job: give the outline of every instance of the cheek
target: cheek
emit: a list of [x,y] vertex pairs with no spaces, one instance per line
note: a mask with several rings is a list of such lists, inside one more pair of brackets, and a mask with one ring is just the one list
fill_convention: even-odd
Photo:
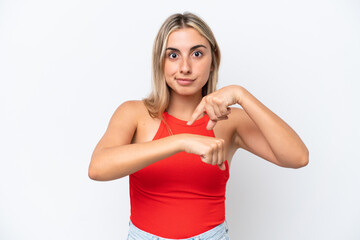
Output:
[[174,75],[177,71],[177,66],[175,64],[167,62],[165,62],[164,67],[164,72],[165,76],[170,76]]
[[200,72],[205,75],[209,75],[211,70],[211,60],[209,61],[203,62],[197,66],[197,68],[199,71]]

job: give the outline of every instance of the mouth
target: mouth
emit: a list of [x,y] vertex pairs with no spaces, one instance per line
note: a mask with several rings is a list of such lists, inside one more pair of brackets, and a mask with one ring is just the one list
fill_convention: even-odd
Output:
[[195,79],[183,78],[176,78],[177,83],[180,85],[184,86],[189,85],[194,82]]

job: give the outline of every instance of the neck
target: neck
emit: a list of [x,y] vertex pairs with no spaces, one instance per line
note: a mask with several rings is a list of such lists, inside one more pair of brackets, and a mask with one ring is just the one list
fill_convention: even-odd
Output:
[[182,120],[189,120],[202,98],[202,95],[200,91],[198,94],[190,95],[186,96],[177,94],[171,90],[170,101],[166,111],[171,115]]

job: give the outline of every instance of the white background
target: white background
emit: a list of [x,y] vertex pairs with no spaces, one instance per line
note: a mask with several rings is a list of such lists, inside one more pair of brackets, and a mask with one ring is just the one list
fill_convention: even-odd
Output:
[[117,106],[127,100],[144,98],[150,91],[152,42],[162,22],[171,14],[188,10],[198,14],[211,26],[219,43],[222,54],[219,87],[231,84],[243,85],[266,105],[291,125],[303,139],[310,151],[310,164],[304,168],[295,170],[278,167],[244,151],[238,151],[233,160],[227,192],[227,215],[232,239],[261,240],[345,239],[360,240],[360,156],[359,151],[360,123],[360,2],[356,0],[305,0],[301,1],[265,0],[223,2],[215,1],[93,1],[77,0],[50,1],[1,0],[0,5],[0,147],[0,240],[29,239],[77,239],[126,239],[129,217],[128,177],[108,182],[95,182],[88,178],[87,171],[93,149],[103,134],[110,118]]

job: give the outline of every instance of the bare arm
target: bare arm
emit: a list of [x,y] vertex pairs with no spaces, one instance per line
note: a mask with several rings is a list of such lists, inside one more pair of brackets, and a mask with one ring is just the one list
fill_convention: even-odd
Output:
[[130,101],[124,103],[116,110],[111,119],[104,135],[100,140],[95,149],[92,155],[89,170],[89,176],[91,179],[105,181],[124,177],[141,169],[155,162],[165,158],[178,152],[181,150],[176,142],[178,141],[178,137],[173,136],[156,141],[141,143],[131,143],[135,132],[137,128],[139,114],[142,114],[139,110],[139,102],[134,101]]
[[111,119],[107,130],[97,145],[92,156],[89,168],[89,177],[94,180],[104,181],[108,180],[112,180],[124,177],[137,171],[147,166],[177,153],[183,151],[200,155],[203,161],[213,165],[218,164],[223,171],[225,167],[223,163],[224,159],[224,152],[223,141],[215,138],[200,136],[189,134],[180,134],[171,136],[153,141],[141,143],[130,143],[137,128],[138,110],[138,103],[134,102],[126,102],[117,109]]
[[280,166],[292,168],[298,168],[304,166],[308,163],[308,150],[300,138],[293,129],[252,95],[243,87],[233,85],[221,89],[205,97],[194,112],[194,118],[203,111],[207,111],[211,120],[208,124],[209,128],[213,128],[217,121],[225,119],[230,113],[228,106],[235,104],[239,104],[244,110],[234,111],[231,121],[236,121],[236,145]]
[[237,103],[242,106],[248,117],[248,120],[244,115],[244,125],[237,128],[237,133],[242,141],[241,141],[241,147],[251,152],[257,153],[259,155],[263,155],[270,161],[280,166],[292,168],[298,168],[307,165],[309,156],[308,149],[300,138],[292,128],[288,124],[275,114],[258,100],[245,89],[240,87],[238,90],[239,97]]
[[91,179],[104,181],[116,179],[124,177],[133,173],[151,164],[175,154],[181,151],[180,145],[176,143],[180,141],[179,135],[176,135],[154,141],[143,143],[128,144],[124,145],[106,148],[94,152],[89,169],[89,176]]

